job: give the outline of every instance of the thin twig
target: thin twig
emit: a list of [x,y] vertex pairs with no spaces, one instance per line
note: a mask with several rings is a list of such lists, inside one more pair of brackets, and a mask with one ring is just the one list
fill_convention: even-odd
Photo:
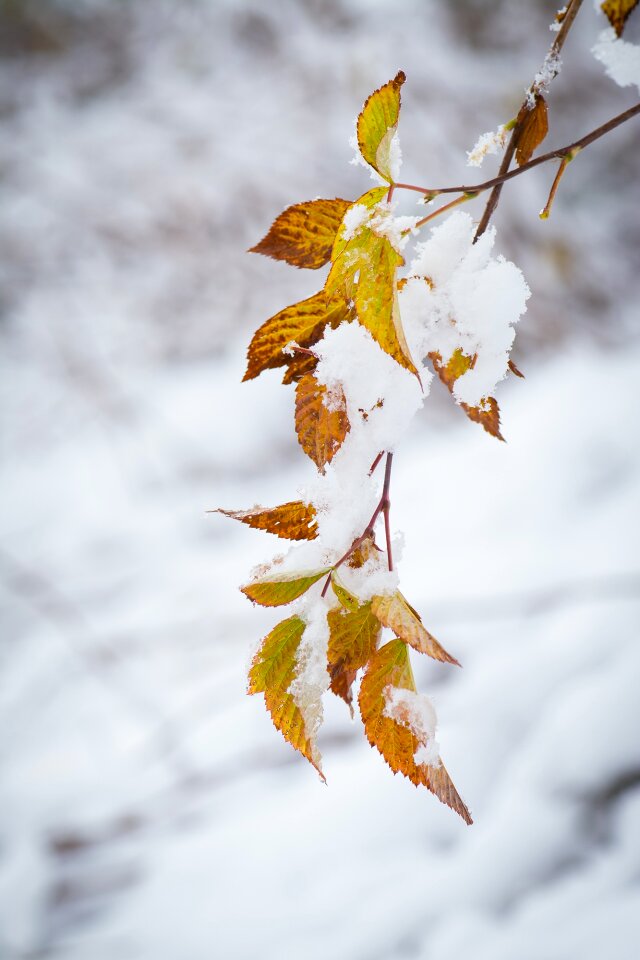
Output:
[[561,179],[569,163],[575,154],[571,154],[564,157],[560,163],[551,187],[549,195],[545,206],[539,215],[540,219],[548,219],[555,196]]
[[385,528],[387,539],[387,546],[389,569],[392,570],[392,562],[389,530],[390,484],[391,468],[393,457],[393,453],[387,453],[382,494],[378,503],[363,533],[355,539],[349,548],[338,561],[334,564],[322,591],[322,597],[326,594],[331,573],[337,569],[368,539],[373,538],[375,524],[382,512],[385,518]]
[[640,102],[619,114],[574,142],[541,155],[516,168],[481,183],[472,185],[462,185],[450,187],[433,188],[410,184],[396,183],[396,189],[407,189],[433,197],[443,194],[455,193],[468,194],[478,194],[527,172],[535,167],[554,159],[562,160],[575,154],[625,122],[640,113]]

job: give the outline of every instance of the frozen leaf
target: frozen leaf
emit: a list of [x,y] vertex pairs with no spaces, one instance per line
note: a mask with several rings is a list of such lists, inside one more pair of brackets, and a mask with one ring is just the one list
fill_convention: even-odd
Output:
[[397,268],[404,263],[402,256],[397,252],[387,238],[376,234],[368,227],[364,227],[348,242],[334,261],[326,282],[325,289],[329,298],[341,292],[346,299],[352,299],[358,320],[371,334],[380,347],[403,367],[417,375],[417,370],[411,358],[402,327],[398,303],[396,279]]
[[[452,394],[455,381],[475,365],[475,357],[466,356],[458,347],[445,365],[439,353],[433,352],[428,355],[439,378],[447,387]],[[471,421],[480,423],[486,431],[498,439],[503,440],[500,430],[500,418],[499,407],[494,397],[483,398],[478,406],[471,406],[465,403],[459,404]]]
[[[248,348],[248,366],[242,381],[253,379],[266,369],[290,365],[299,358],[296,354],[289,355],[283,351],[292,341],[302,348],[309,348],[321,338],[327,325],[335,327],[345,318],[348,312],[346,307],[337,300],[328,305],[324,290],[307,299],[287,307],[266,321],[255,333]],[[308,362],[308,355],[302,355]]]
[[602,11],[607,17],[618,37],[621,37],[628,18],[638,4],[639,0],[605,0],[601,5]]
[[516,149],[516,160],[519,166],[529,161],[537,148],[547,135],[548,131],[547,105],[543,96],[536,95],[533,107],[529,109],[528,104],[524,104],[517,119],[519,131]]
[[319,199],[294,205],[288,208],[276,218],[267,234],[250,252],[260,253],[277,260],[284,260],[294,267],[318,269],[328,262],[337,231],[351,202],[340,199],[327,200]]
[[332,588],[334,593],[344,608],[350,611],[353,611],[358,609],[360,605],[358,599],[345,588],[336,578],[335,573],[332,573]]
[[265,704],[276,727],[288,742],[308,759],[324,779],[320,766],[320,757],[314,743],[307,737],[303,716],[289,690],[296,676],[296,654],[305,629],[305,623],[299,616],[293,616],[277,625],[264,640],[250,667],[248,690],[249,694],[264,693]]
[[314,540],[317,536],[317,530],[316,515],[314,507],[301,501],[294,501],[272,508],[256,508],[246,511],[230,511],[222,509],[215,511],[240,521],[255,529],[262,529],[282,538],[292,540]]
[[240,589],[252,601],[264,606],[278,606],[288,604],[303,594],[324,575],[329,571],[325,569],[307,575],[284,578],[286,577],[255,581]]
[[296,389],[295,424],[299,442],[305,452],[314,462],[322,474],[326,463],[330,462],[342,443],[350,428],[347,416],[344,394],[328,393],[326,386],[318,382],[313,374],[307,374],[299,380]]
[[372,603],[368,602],[351,611],[338,608],[329,611],[328,616],[329,631],[328,655],[329,665],[338,664],[347,669],[356,670],[365,665],[375,650],[381,633],[381,624],[372,612]]
[[[356,200],[350,207],[348,213],[361,209],[365,212],[372,213],[376,205],[385,199],[388,193],[388,188],[384,186],[372,188]],[[345,249],[349,241],[357,234],[358,230],[353,228],[349,221],[350,217],[346,215],[337,233],[331,254],[331,259],[334,263]],[[365,217],[360,217],[364,222],[366,222]]]
[[442,662],[460,665],[458,661],[448,653],[424,627],[416,611],[407,602],[399,591],[389,595],[375,596],[372,601],[372,611],[383,626],[388,627],[401,639],[418,651]]
[[400,772],[416,785],[423,785],[461,816],[469,824],[473,823],[469,812],[456,790],[443,764],[435,765],[415,762],[415,752],[425,745],[410,727],[386,715],[387,700],[386,691],[390,688],[403,689],[415,692],[416,688],[406,645],[400,640],[394,639],[375,652],[370,660],[360,686],[359,705],[367,739],[382,755],[394,773]]
[[394,179],[394,159],[392,153],[392,142],[397,130],[401,99],[401,87],[405,80],[405,75],[401,70],[394,79],[372,93],[365,103],[357,121],[357,135],[358,145],[363,158],[386,180],[391,184]]
[[377,552],[377,548],[373,539],[368,537],[352,552],[347,562],[349,566],[356,569],[360,568]]

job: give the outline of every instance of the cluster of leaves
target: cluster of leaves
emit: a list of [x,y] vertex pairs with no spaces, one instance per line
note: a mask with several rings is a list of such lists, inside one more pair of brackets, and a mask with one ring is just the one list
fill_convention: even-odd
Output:
[[[369,212],[386,199],[393,184],[393,149],[400,109],[400,91],[406,77],[401,72],[367,99],[356,123],[360,154],[384,182],[355,200],[319,199],[291,206],[276,218],[266,236],[251,250],[300,268],[317,269],[330,264],[323,290],[269,318],[257,331],[250,342],[245,380],[253,379],[267,369],[284,368],[283,383],[295,383],[295,428],[301,447],[322,474],[350,431],[345,399],[333,390],[328,405],[325,386],[313,375],[318,360],[313,348],[328,329],[356,321],[366,328],[380,347],[400,365],[420,379],[403,334],[398,305],[398,269],[405,262],[389,239],[365,224],[353,231],[347,214],[356,204]],[[353,714],[353,687],[359,671],[363,671],[358,701],[366,735],[393,770],[428,788],[470,823],[471,818],[440,760],[429,765],[415,761],[416,751],[427,744],[409,717],[388,716],[386,695],[391,687],[416,692],[407,647],[445,663],[458,663],[424,627],[418,614],[398,591],[362,602],[339,581],[338,568],[342,563],[358,569],[379,549],[368,531],[335,566],[299,574],[255,580],[241,589],[251,601],[269,607],[289,604],[311,589],[331,586],[335,602],[328,612],[327,668],[331,691],[346,702]],[[279,623],[264,639],[249,671],[249,693],[262,693],[273,722],[288,741],[320,771],[317,749],[292,690],[306,624],[303,616],[296,614]],[[273,508],[221,512],[250,526],[293,541],[316,539],[318,531],[314,507],[299,500]],[[474,358],[442,366],[435,355],[431,362],[449,388]],[[467,409],[468,415],[486,425],[485,417],[492,416],[497,434],[497,413]],[[381,645],[383,627],[393,631],[393,639]]]

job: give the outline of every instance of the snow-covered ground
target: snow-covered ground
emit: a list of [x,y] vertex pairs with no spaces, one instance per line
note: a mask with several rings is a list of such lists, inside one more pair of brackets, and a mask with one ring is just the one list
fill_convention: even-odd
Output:
[[[365,173],[348,165],[353,118],[364,96],[402,67],[406,71],[401,132],[407,179],[438,183],[476,179],[464,160],[479,134],[508,119],[545,53],[553,4],[525,4],[514,18],[507,4],[388,2],[241,2],[112,4],[45,4],[33,53],[15,22],[0,68],[0,264],[2,432],[2,542],[0,548],[0,957],[78,960],[290,960],[428,960],[582,960],[635,958],[640,934],[640,612],[638,386],[638,233],[631,180],[637,173],[636,129],[622,128],[571,164],[548,223],[537,221],[552,171],[537,171],[506,190],[496,218],[499,250],[522,267],[533,293],[514,354],[527,379],[499,387],[506,445],[496,442],[454,408],[439,383],[394,460],[392,525],[405,533],[401,588],[464,670],[413,658],[418,684],[437,702],[441,753],[476,822],[469,828],[432,797],[390,773],[341,702],[330,701],[320,743],[328,785],[274,731],[259,699],[244,696],[249,655],[277,615],[250,605],[238,591],[250,568],[282,548],[274,539],[203,511],[285,502],[314,472],[294,442],[291,392],[270,375],[240,385],[246,342],[257,325],[282,306],[316,291],[318,278],[243,253],[285,204],[319,195],[355,197],[370,185]],[[550,96],[551,147],[579,135],[633,103],[633,93],[613,86],[587,51],[603,24],[585,3]]]

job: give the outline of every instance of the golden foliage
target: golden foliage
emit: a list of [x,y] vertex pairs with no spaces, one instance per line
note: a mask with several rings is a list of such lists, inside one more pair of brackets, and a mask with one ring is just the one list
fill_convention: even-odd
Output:
[[320,758],[315,746],[307,736],[303,716],[289,690],[292,682],[295,678],[296,656],[305,627],[304,621],[299,616],[293,616],[277,625],[263,641],[253,660],[249,673],[248,693],[264,693],[265,703],[275,726],[292,746],[306,757],[324,779],[320,766]]
[[[476,358],[464,354],[461,349],[457,348],[447,363],[443,364],[440,354],[436,352],[429,353],[429,357],[439,378],[452,394],[455,381],[474,365]],[[465,403],[459,404],[470,420],[480,423],[487,432],[501,441],[505,440],[500,431],[500,413],[497,401],[493,397],[483,398],[478,406],[471,406]]]
[[374,597],[372,603],[372,612],[382,625],[391,629],[401,639],[418,651],[436,660],[453,664],[460,666],[458,661],[448,653],[424,627],[420,618],[416,612],[406,601],[398,590],[396,593]]
[[640,0],[605,0],[601,5],[602,11],[607,17],[611,25],[614,29],[618,37],[621,37],[625,27],[627,19],[638,4]]
[[406,78],[401,70],[395,78],[372,93],[365,103],[357,121],[357,139],[362,156],[378,173],[390,183],[394,180],[391,170],[390,149],[391,141],[396,131],[399,117],[401,99],[400,90]]
[[368,602],[349,612],[341,608],[330,610],[327,617],[330,631],[327,652],[329,665],[338,664],[345,669],[356,670],[364,666],[376,649],[381,632],[380,621],[372,614],[372,602]]
[[351,202],[337,198],[332,200],[319,199],[290,206],[275,219],[266,236],[249,251],[259,253],[277,260],[284,260],[295,267],[316,269],[321,267],[328,262],[337,231]]
[[[314,461],[320,472],[324,474],[324,467],[333,457],[341,445],[350,428],[347,416],[344,395],[328,397],[326,385],[318,383],[314,375],[309,373],[304,375],[299,381],[296,388],[295,424],[299,442],[304,451]],[[331,398],[332,410],[325,403]]]
[[241,592],[254,602],[264,606],[278,606],[288,604],[302,595],[329,570],[325,569],[318,572],[303,576],[275,578],[271,580],[263,580],[255,581],[241,588]]

